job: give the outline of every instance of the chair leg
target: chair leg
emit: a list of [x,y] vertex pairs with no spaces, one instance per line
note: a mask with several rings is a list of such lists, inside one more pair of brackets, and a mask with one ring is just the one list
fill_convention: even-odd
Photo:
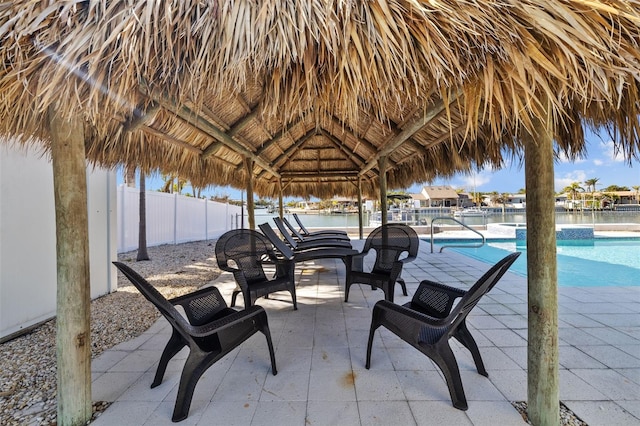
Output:
[[348,302],[349,293],[351,285],[351,281],[350,283],[348,279],[345,284],[345,297],[344,302]]
[[408,296],[408,294],[405,281],[404,279],[400,277],[395,281],[401,285],[402,291],[404,296]]
[[394,301],[394,286],[395,282],[385,282],[387,283],[383,283],[382,289],[384,293],[385,297],[385,301],[386,300],[393,303]]
[[176,400],[172,417],[172,422],[178,422],[187,418],[194,391],[198,381],[207,368],[208,364],[207,360],[208,356],[200,351],[191,351],[182,371]]
[[164,349],[159,362],[151,388],[155,388],[161,384],[169,361],[186,345],[182,337],[174,329],[171,336]]
[[[270,357],[272,369],[272,373],[274,376],[277,375],[277,371],[275,355],[271,337],[270,330],[266,322],[262,324],[261,331],[265,336],[267,341]],[[266,315],[265,318],[266,320]]]
[[447,342],[443,342],[438,348],[435,348],[427,354],[440,368],[445,378],[453,405],[456,408],[462,410],[467,410],[468,406],[461,379],[458,364],[452,351]]
[[475,340],[466,326],[466,323],[463,321],[459,326],[455,332],[454,337],[468,349],[472,355],[477,369],[478,373],[488,378],[488,374],[485,368],[482,358]]
[[367,348],[365,368],[368,369],[370,368],[371,354],[372,350],[372,346],[375,332],[380,325],[377,320],[377,315],[374,307],[374,311],[372,315],[372,322],[369,335]]

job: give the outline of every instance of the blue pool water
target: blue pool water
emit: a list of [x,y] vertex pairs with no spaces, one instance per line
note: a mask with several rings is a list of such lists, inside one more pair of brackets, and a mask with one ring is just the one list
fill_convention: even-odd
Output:
[[[640,238],[626,238],[624,239],[563,240],[558,240],[557,244],[558,274],[558,286],[640,286]],[[446,248],[491,264],[495,263],[510,252],[519,251],[523,252],[509,270],[526,277],[526,245],[516,244],[515,240],[489,240],[486,245],[480,248]],[[436,245],[443,242],[436,240]]]

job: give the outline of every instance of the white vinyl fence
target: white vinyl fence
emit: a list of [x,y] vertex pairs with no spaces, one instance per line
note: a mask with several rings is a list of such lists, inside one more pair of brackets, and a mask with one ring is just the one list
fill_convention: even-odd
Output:
[[[238,228],[240,223],[241,207],[208,200],[153,191],[146,191],[146,218],[147,246],[155,246],[165,244],[176,244],[191,241],[215,239],[228,230]],[[138,249],[139,211],[139,189],[120,185],[117,190],[117,201],[118,249],[119,253]]]

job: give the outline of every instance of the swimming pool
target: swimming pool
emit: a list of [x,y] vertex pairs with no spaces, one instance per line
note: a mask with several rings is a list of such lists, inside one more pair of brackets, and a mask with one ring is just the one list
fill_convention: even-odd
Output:
[[[640,286],[640,238],[624,238],[600,239],[596,238],[591,240],[557,240],[558,278],[558,286]],[[526,277],[526,245],[517,243],[513,240],[488,240],[486,245],[480,248],[446,248],[477,259],[490,264],[494,264],[510,252],[519,251],[523,252],[509,270]],[[442,240],[436,240],[435,244],[443,244]]]

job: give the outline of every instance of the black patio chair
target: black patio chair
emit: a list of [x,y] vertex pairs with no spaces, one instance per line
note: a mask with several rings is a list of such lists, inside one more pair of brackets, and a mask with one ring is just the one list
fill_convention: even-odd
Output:
[[[454,407],[463,410],[468,408],[457,362],[448,341],[453,337],[461,343],[471,352],[479,374],[488,376],[483,364],[476,344],[466,325],[466,317],[482,296],[492,289],[521,253],[515,252],[505,257],[492,267],[466,292],[426,280],[421,282],[411,302],[402,306],[383,300],[379,301],[374,305],[366,357],[366,368],[370,369],[371,351],[375,331],[378,327],[383,326],[433,360],[443,372]],[[461,297],[457,304],[452,308],[455,299]]]
[[272,218],[273,219],[278,229],[284,238],[287,244],[295,251],[320,248],[333,247],[339,247],[351,249],[352,248],[350,240],[336,239],[318,239],[298,241],[288,232],[285,225],[279,217]]
[[[385,299],[393,302],[395,283],[400,283],[404,295],[407,296],[406,283],[400,276],[404,264],[411,262],[417,257],[419,245],[419,237],[411,227],[403,224],[392,223],[375,228],[366,239],[362,252],[348,261],[347,268],[345,294],[345,302],[347,302],[351,285],[356,284],[363,284],[370,285],[373,289],[378,288],[382,289],[385,295]],[[376,255],[373,267],[369,270],[365,271],[363,267],[363,259],[370,251],[374,250]],[[403,259],[399,257],[404,253],[408,254]]]
[[325,233],[313,235],[304,235],[297,230],[287,219],[283,217],[282,219],[276,217],[274,220],[278,219],[282,221],[282,222],[290,232],[293,237],[297,240],[301,242],[307,241],[328,240],[339,240],[350,241],[349,235],[338,233],[340,234],[333,233],[329,234]]
[[[266,313],[263,308],[256,306],[240,311],[228,308],[218,289],[214,287],[207,287],[185,295],[168,300],[149,283],[130,267],[120,262],[112,262],[142,294],[148,300],[156,307],[172,326],[172,334],[162,353],[151,388],[159,386],[162,382],[168,363],[183,347],[188,346],[189,353],[182,370],[177,396],[171,421],[177,422],[187,418],[194,391],[198,381],[204,372],[211,366],[258,331],[265,335],[270,355],[272,374],[277,375],[275,356]],[[186,314],[186,318],[174,307],[181,306]]]
[[[258,298],[265,297],[272,293],[280,291],[287,291],[291,294],[294,310],[297,310],[297,305],[294,276],[294,264],[291,258],[284,256],[278,256],[274,250],[271,242],[263,235],[256,231],[248,229],[237,229],[226,232],[218,239],[215,246],[215,252],[218,266],[221,270],[232,272],[237,285],[232,294],[231,307],[235,306],[236,298],[239,293],[243,294],[245,308],[253,305]],[[267,277],[264,268],[264,264],[275,264],[275,276]]]
[[300,229],[300,233],[304,236],[330,235],[339,235],[348,236],[347,232],[339,230],[322,230],[310,232],[307,229],[300,219],[296,213],[293,213],[293,217],[297,223]]

